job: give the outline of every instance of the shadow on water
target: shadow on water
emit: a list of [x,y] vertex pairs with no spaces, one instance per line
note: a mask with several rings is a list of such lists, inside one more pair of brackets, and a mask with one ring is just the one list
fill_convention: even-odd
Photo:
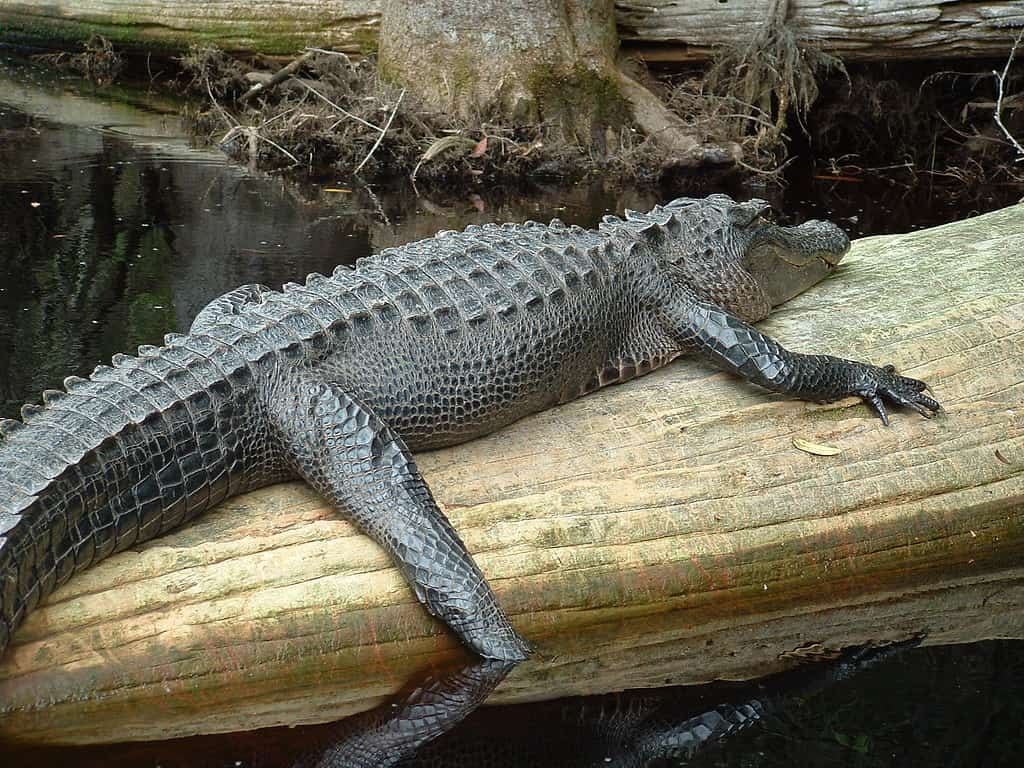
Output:
[[[769,198],[789,220],[832,217],[856,237],[930,226],[1016,201],[1020,190],[985,189],[970,200],[936,196],[935,191],[889,179],[854,183],[801,171],[784,191],[755,186],[708,189],[700,179],[681,180],[672,190],[622,190],[600,182],[566,188],[534,187],[530,194],[494,188],[418,195],[408,188],[368,190],[337,180],[314,184],[253,174],[229,164],[213,150],[193,150],[175,131],[172,104],[133,114],[125,124],[99,121],[60,89],[44,103],[27,104],[0,67],[0,415],[8,417],[71,374],[86,376],[95,364],[142,344],[159,344],[166,332],[183,331],[208,300],[245,282],[277,286],[393,246],[478,222],[558,218],[591,227],[605,214],[647,208],[668,197],[717,191]],[[674,765],[694,758],[696,747],[761,716],[752,702],[773,702],[763,724],[694,759],[708,765],[1005,765],[1021,751],[1024,678],[1019,643],[997,642],[964,647],[915,649],[835,686],[808,688],[805,672],[752,685],[646,691],[541,704],[476,709],[508,669],[478,663],[458,670],[430,672],[380,708],[334,725],[199,738],[145,745],[20,752],[23,765],[287,765],[317,744],[334,744],[338,765],[481,766]],[[368,759],[367,733],[390,750],[385,757]],[[673,733],[679,749],[658,751],[650,746],[664,733]],[[337,758],[346,744],[363,757]],[[415,754],[415,746],[450,731]],[[36,77],[29,70],[17,70],[14,78]]]

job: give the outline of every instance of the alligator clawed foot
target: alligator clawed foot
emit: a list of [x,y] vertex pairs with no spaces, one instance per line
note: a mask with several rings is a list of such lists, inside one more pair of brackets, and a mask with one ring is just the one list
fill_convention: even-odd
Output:
[[890,423],[886,406],[886,402],[907,408],[916,412],[925,418],[930,418],[943,410],[941,404],[923,392],[930,389],[926,382],[898,374],[894,366],[888,365],[881,367],[870,366],[865,370],[863,380],[854,393],[865,401],[879,417],[887,427]]

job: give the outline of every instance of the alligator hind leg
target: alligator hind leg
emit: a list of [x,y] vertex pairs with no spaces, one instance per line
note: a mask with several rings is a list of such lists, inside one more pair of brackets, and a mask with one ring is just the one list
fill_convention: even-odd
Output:
[[403,441],[373,411],[334,385],[316,379],[311,373],[293,373],[267,397],[274,429],[293,468],[347,518],[386,549],[399,566],[418,598],[431,614],[447,623],[466,645],[484,657],[513,661],[525,659],[530,648],[510,625],[487,582],[457,534],[438,507]]

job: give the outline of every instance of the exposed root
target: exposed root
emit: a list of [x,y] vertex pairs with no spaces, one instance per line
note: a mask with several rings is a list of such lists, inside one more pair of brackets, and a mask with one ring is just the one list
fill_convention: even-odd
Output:
[[430,110],[414,98],[381,79],[372,61],[353,62],[341,53],[308,48],[301,57],[274,72],[254,72],[214,49],[194,49],[181,60],[191,90],[208,102],[186,116],[196,133],[209,137],[234,159],[265,169],[300,167],[311,171],[326,170],[367,180],[410,176],[414,181],[501,180],[519,184],[531,178],[578,179],[598,172],[622,182],[655,182],[674,168],[713,164],[732,165],[742,152],[734,142],[705,141],[705,132],[692,133],[692,122],[672,113],[649,89],[622,73],[622,95],[632,104],[641,132],[627,128],[603,132],[599,149],[578,142],[554,122],[514,127],[485,109],[466,118]]
[[732,165],[742,158],[742,150],[736,141],[706,142],[701,140],[700,133],[695,133],[682,117],[668,108],[661,99],[641,84],[624,73],[618,72],[618,81],[622,94],[631,105],[635,122],[668,156],[666,162],[677,167],[696,167],[710,165]]
[[835,69],[846,74],[841,60],[799,41],[786,22],[789,0],[771,0],[766,21],[744,48],[733,48],[722,50],[705,77],[710,92],[732,99],[737,108],[737,132],[754,135],[753,150],[762,165],[784,158],[787,120],[791,111],[804,126],[810,109],[819,96],[818,79]]

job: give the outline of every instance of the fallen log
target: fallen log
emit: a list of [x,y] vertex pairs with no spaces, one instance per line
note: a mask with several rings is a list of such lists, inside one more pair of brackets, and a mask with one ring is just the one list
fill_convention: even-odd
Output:
[[[349,53],[371,53],[377,50],[381,0],[321,0],[297,3],[274,0],[219,0],[179,0],[173,4],[155,0],[51,0],[0,0],[0,41],[69,47],[93,34],[103,34],[121,48],[182,52],[193,44],[212,45],[231,52],[255,52],[288,56],[307,45],[314,44]],[[829,0],[790,0],[786,19],[800,39],[813,41],[848,61],[937,58],[1006,57],[1018,29],[1024,25],[1024,5],[1003,0],[865,0],[840,4]],[[616,2],[616,21],[625,52],[652,61],[697,61],[709,59],[717,46],[743,44],[764,19],[766,0],[646,0],[635,2]]]
[[[973,2],[960,0],[865,0],[837,3],[832,0],[785,0],[785,22],[799,41],[810,42],[848,62],[869,61],[1006,57],[1024,22],[1024,4],[994,0]],[[765,21],[766,0],[648,0],[620,2],[616,2],[618,29],[625,53],[653,62],[707,61],[718,47],[748,45],[753,31]]]
[[[887,429],[858,401],[823,406],[772,396],[690,360],[522,421],[500,433],[456,448],[418,455],[419,466],[517,626],[538,647],[537,657],[514,670],[492,699],[503,702],[762,675],[791,665],[794,656],[857,643],[924,636],[926,645],[1024,636],[1024,253],[1024,204],[928,231],[859,240],[838,275],[787,305],[763,326],[791,347],[887,362],[931,383],[947,413],[931,420],[900,412]],[[0,665],[0,738],[55,743],[143,740],[334,719],[379,703],[416,670],[463,654],[450,633],[426,615],[384,555],[301,484],[288,484],[233,499],[178,532],[109,559],[71,581],[31,615]],[[794,447],[794,437],[839,449],[834,456],[811,455]]]

